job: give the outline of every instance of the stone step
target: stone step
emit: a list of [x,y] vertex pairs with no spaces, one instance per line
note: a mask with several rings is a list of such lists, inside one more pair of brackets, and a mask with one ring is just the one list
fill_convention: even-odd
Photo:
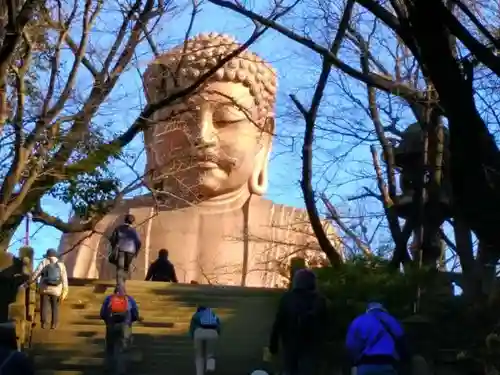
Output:
[[[182,294],[175,294],[168,292],[161,292],[141,290],[141,291],[138,290],[134,292],[128,292],[128,294],[136,299],[147,298],[152,298],[156,300],[167,301],[175,301],[185,303],[198,303],[197,301],[212,303],[225,303],[233,301],[238,301],[250,299],[255,300],[278,300],[277,296],[266,296],[252,295],[232,296],[228,294],[222,294],[214,295],[198,293]],[[89,289],[84,289],[76,290],[70,289],[68,295],[68,299],[81,298],[86,298],[103,299],[107,296],[112,294],[112,292],[104,292],[102,293],[94,288]]]
[[[31,351],[36,354],[38,350],[42,350],[47,346],[55,345],[55,350],[65,346],[68,348],[80,348],[79,350],[86,351],[82,347],[94,345],[104,347],[105,343],[105,335],[101,332],[85,332],[87,333],[76,335],[70,335],[62,334],[50,337],[40,337],[41,335],[35,338],[36,342],[32,344],[33,348]],[[154,336],[149,334],[136,334],[134,336],[134,345],[143,348],[153,347],[155,353],[157,348],[161,348],[178,347],[179,349],[191,347],[189,339],[187,336],[166,336],[162,335],[158,336]],[[185,339],[184,344],[181,339]],[[244,344],[243,340],[240,344]],[[224,344],[222,341],[220,345]]]
[[[94,345],[92,349],[74,348],[69,347],[63,348],[60,347],[56,348],[48,347],[40,349],[32,357],[34,360],[37,368],[49,366],[56,363],[61,366],[77,366],[75,365],[88,366],[101,365],[105,359],[105,350],[104,345],[99,346]],[[138,363],[143,362],[146,366],[164,363],[182,363],[188,361],[193,358],[194,352],[192,346],[188,347],[171,347],[170,350],[153,350],[153,347],[142,347],[133,346],[127,353],[125,358],[131,362],[128,363]]]
[[[140,375],[159,374],[166,374],[171,373],[172,375],[176,373],[182,375],[191,373],[194,374],[194,364],[187,360],[186,363],[178,366],[177,364],[170,366],[171,371],[167,372],[165,370],[169,368],[169,363],[162,362],[160,363],[142,363],[138,362],[128,363],[127,368],[128,369],[127,373],[132,375],[136,374]],[[84,371],[84,375],[102,375],[104,372],[105,364],[104,360],[97,361],[93,360],[88,362],[87,364],[81,363],[47,363],[47,366],[42,364],[38,366],[39,370],[37,368],[37,375],[38,371],[49,370],[53,371],[57,373],[61,371]]]
[[[105,329],[104,324],[89,324],[89,322],[82,322],[79,324],[73,324],[65,326],[61,325],[57,330],[42,330],[46,332],[41,334],[45,338],[56,337],[60,337],[64,335],[82,336],[100,334],[104,335]],[[183,334],[187,333],[189,325],[188,323],[178,323],[159,327],[150,327],[142,325],[134,325],[133,330],[134,334],[148,334],[154,336],[158,336],[162,335],[165,336]],[[34,333],[36,336],[40,330]]]
[[[183,318],[187,319],[191,319],[192,315],[195,313],[196,309],[177,306],[166,306],[162,304],[152,305],[148,306],[139,304],[139,311],[142,316],[146,315],[156,320],[161,318],[170,319],[179,319]],[[73,307],[64,305],[60,307],[61,316],[78,317],[88,317],[93,319],[100,316],[101,305],[86,306],[84,309],[70,308]],[[225,309],[216,307],[212,309],[221,318],[234,316],[234,311],[231,309]]]
[[[77,365],[90,366],[102,364],[105,359],[104,347],[99,351],[94,351],[90,352],[84,351],[68,355],[68,352],[60,351],[62,352],[53,351],[37,354],[32,357],[37,367],[41,366],[45,364],[57,363],[61,365]],[[162,353],[158,352],[153,356],[143,350],[136,348],[132,348],[126,355],[127,360],[131,363],[136,362],[138,363],[143,362],[148,364],[165,363],[172,363],[172,361],[186,361],[192,359],[194,355],[193,349],[176,352],[177,351],[173,351]]]
[[[103,371],[102,366],[98,366],[93,369],[86,368],[70,369],[43,369],[37,370],[36,374],[39,375],[103,375]],[[126,373],[129,375],[187,375],[195,374],[194,365],[187,365],[183,368],[174,368],[167,366],[165,366],[156,370],[150,370],[146,372],[142,370],[140,370],[134,374],[131,370]],[[248,375],[246,374],[240,374],[236,373],[230,375]]]
[[[134,297],[140,309],[158,309],[159,305],[164,310],[177,310],[189,312],[194,312],[199,305],[204,305],[215,309],[228,310],[235,310],[250,303],[254,305],[263,305],[274,306],[276,301],[250,299],[242,300],[210,301],[196,301],[192,302],[186,301],[179,301],[166,298],[159,298],[149,295],[138,297]],[[61,304],[61,307],[68,306],[76,310],[91,308],[94,309],[100,309],[104,300],[104,297],[98,297],[94,296],[76,296],[72,298],[69,298]]]
[[[101,363],[105,358],[104,347],[98,352],[94,352],[90,353],[86,352],[76,352],[69,356],[67,351],[58,352],[52,351],[39,354],[33,357],[36,363],[50,363],[53,361],[59,363],[72,365],[76,364],[91,365],[94,363]],[[174,361],[184,361],[192,358],[194,354],[193,349],[180,351],[159,352],[152,355],[138,348],[134,348],[127,353],[126,358],[133,362],[161,363],[166,363]],[[47,354],[50,354],[50,360],[46,359],[49,357]]]
[[[151,297],[143,300],[139,299],[136,299],[139,308],[144,309],[161,312],[169,311],[190,313],[194,313],[198,305],[190,305],[183,302],[166,300],[156,300]],[[67,308],[75,311],[88,310],[99,311],[102,305],[104,299],[87,299],[75,298],[64,301],[60,306],[61,309]],[[222,311],[229,312],[248,307],[250,305],[270,306],[272,309],[275,305],[269,301],[256,301],[252,299],[241,301],[235,301],[230,305],[223,305],[215,303],[207,304],[208,307],[212,308],[216,311]],[[36,308],[38,311],[39,307],[37,304]]]
[[[143,324],[148,324],[161,326],[162,324],[171,323],[190,323],[192,316],[192,314],[165,312],[162,316],[158,311],[139,310],[140,316],[144,323],[138,322],[133,323],[138,325]],[[86,310],[82,310],[78,313],[63,309],[60,310],[59,319],[60,322],[66,322],[70,324],[87,321],[91,324],[105,324],[101,319],[99,311]],[[233,315],[228,313],[218,313],[217,315],[221,318],[222,322],[230,320]]]
[[[84,352],[95,350],[98,351],[105,347],[105,335],[101,332],[92,332],[84,336],[66,335],[62,334],[51,337],[37,337],[37,343],[33,344],[32,353],[37,354],[40,350],[42,351],[49,347],[54,351],[60,351],[66,349],[73,349]],[[135,333],[133,337],[133,346],[148,351],[148,354],[166,353],[170,353],[173,349],[181,351],[191,351],[192,347],[191,339],[187,336],[162,336],[143,335]],[[221,336],[218,343],[218,348],[223,352],[239,351],[242,346],[249,345],[259,348],[262,348],[268,343],[259,337],[245,337],[238,340]]]
[[[36,373],[38,375],[89,375],[88,372],[82,369],[78,370],[65,370],[61,371],[46,369],[44,370],[37,370]],[[96,373],[96,375],[98,374],[100,373]]]
[[[262,347],[266,344],[270,328],[269,324],[282,291],[234,287],[200,286],[132,281],[127,281],[127,292],[137,300],[144,321],[133,325],[133,345],[130,350],[129,375],[183,375],[194,374],[193,345],[187,332],[192,315],[198,305],[204,304],[213,308],[222,319],[223,325],[217,351],[218,360],[217,375],[247,375],[262,360]],[[34,331],[31,351],[37,365],[37,375],[99,375],[103,373],[105,325],[98,317],[103,298],[112,292],[115,283],[92,280],[70,280],[70,291],[68,299],[61,304],[61,321],[57,331],[41,330],[38,324]]]
[[[36,374],[39,375],[103,375],[102,367],[98,367],[93,372],[86,368],[85,369],[67,370],[55,370],[47,369],[37,370]],[[194,374],[194,368],[188,368],[184,371],[180,369],[178,373],[175,369],[171,370],[165,370],[165,367],[156,371],[142,372],[144,371],[137,372],[138,375],[185,375]],[[248,375],[246,374],[231,374],[234,375]],[[127,374],[136,375],[129,372]]]
[[[183,357],[176,360],[158,361],[147,359],[141,361],[135,360],[127,362],[127,373],[133,375],[183,375],[194,374],[195,370],[194,361],[194,356]],[[56,375],[65,374],[78,374],[80,370],[82,374],[89,375],[102,375],[105,363],[104,359],[91,359],[80,357],[73,357],[73,359],[65,361],[50,360],[42,361],[37,363],[37,375],[43,374],[47,375],[52,374]],[[261,365],[261,361],[254,359],[252,362],[247,359],[243,361],[237,359],[235,360],[224,361],[217,358],[217,362],[216,375],[247,375]]]
[[[178,323],[189,323],[191,320],[191,315],[177,316],[168,314],[164,316],[153,315],[146,311],[140,313],[143,322],[135,322],[134,325],[148,325],[161,327],[162,325]],[[76,315],[61,313],[59,319],[60,323],[66,325],[75,323],[78,324],[81,322],[87,322],[90,324],[104,324],[104,323],[98,313],[85,313],[80,316]],[[219,314],[218,315],[223,322],[229,320],[230,316]]]
[[[91,356],[81,355],[85,353],[79,353],[79,355],[73,355],[69,356],[62,353],[57,353],[51,352],[50,358],[46,355],[41,354],[33,357],[36,368],[43,367],[49,365],[57,364],[60,366],[72,366],[79,365],[83,367],[90,366],[100,366],[104,364],[105,357],[103,352],[94,354],[96,356]],[[143,361],[143,354],[139,351],[128,352],[126,357],[129,363]]]
[[[184,294],[195,293],[210,294],[214,295],[219,294],[235,296],[262,295],[268,296],[271,295],[279,295],[283,293],[284,289],[245,287],[238,286],[206,285],[180,284],[157,282],[150,282],[134,280],[130,280],[126,282],[127,293],[134,290],[170,291],[173,293],[179,293]],[[105,281],[99,280],[69,279],[69,284],[70,288],[88,288],[97,287],[99,288],[113,290],[115,284],[114,280]]]
[[[214,299],[204,296],[194,296],[188,299],[179,299],[169,296],[159,296],[149,293],[135,295],[130,294],[138,303],[145,304],[154,304],[159,303],[167,305],[165,306],[172,305],[184,306],[186,307],[195,308],[199,305],[204,305],[211,307],[231,308],[238,305],[243,302],[246,302],[250,300],[254,302],[274,303],[274,299],[254,298],[242,298],[236,299],[234,298]],[[101,295],[90,293],[79,293],[79,294],[68,296],[67,300],[63,303],[71,302],[69,303],[94,303],[101,304],[109,294]]]
[[[166,355],[190,352],[193,352],[193,345],[190,339],[186,338],[185,340],[170,340],[157,343],[152,343],[147,340],[142,340],[136,337],[132,345],[131,350],[132,352],[137,350],[148,356],[153,355]],[[105,342],[104,337],[100,342],[93,341],[89,342],[84,346],[74,345],[70,342],[51,342],[45,349],[53,351],[56,359],[58,355],[65,355],[64,352],[73,347],[77,347],[81,355],[96,356],[104,355]],[[34,356],[40,355],[35,353]],[[44,351],[44,348],[39,349]]]
[[[160,328],[169,328],[184,327],[188,330],[190,323],[190,319],[170,318],[161,319],[157,318],[154,319],[147,315],[143,317],[143,322],[134,322],[133,327]],[[105,327],[104,323],[98,316],[92,317],[86,317],[83,319],[79,319],[76,317],[65,317],[61,316],[59,322],[59,329],[66,329],[64,328],[73,325],[78,326],[85,325],[101,327]],[[221,321],[224,323],[224,320]]]

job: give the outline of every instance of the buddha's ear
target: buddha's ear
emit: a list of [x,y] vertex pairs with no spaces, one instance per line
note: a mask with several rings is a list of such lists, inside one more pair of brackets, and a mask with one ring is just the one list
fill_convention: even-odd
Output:
[[249,187],[250,193],[255,194],[260,196],[264,195],[268,187],[268,171],[269,157],[272,147],[272,143],[275,126],[274,117],[267,117],[263,129],[264,133],[262,135],[260,143],[260,149],[256,155],[254,167],[249,183]]

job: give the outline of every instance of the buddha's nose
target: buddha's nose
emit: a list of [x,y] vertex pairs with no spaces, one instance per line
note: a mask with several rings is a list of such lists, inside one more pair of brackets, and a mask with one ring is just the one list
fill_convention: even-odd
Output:
[[216,145],[217,141],[216,135],[216,131],[213,122],[213,112],[208,103],[205,103],[200,106],[198,110],[197,122],[195,140],[195,146],[200,147],[211,147]]

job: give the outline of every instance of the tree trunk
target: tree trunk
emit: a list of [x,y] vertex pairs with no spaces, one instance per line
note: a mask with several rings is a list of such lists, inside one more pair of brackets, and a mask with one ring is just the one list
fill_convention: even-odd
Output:
[[1,226],[0,231],[0,254],[8,251],[10,243],[13,237],[16,230],[19,226],[23,220],[23,216],[17,216],[15,217],[11,217],[5,224]]
[[304,135],[304,142],[302,150],[302,173],[301,186],[311,226],[318,241],[320,248],[326,255],[332,266],[338,265],[342,263],[342,260],[339,249],[335,249],[326,234],[317,209],[314,195],[314,191],[312,187],[312,145],[314,137],[314,121],[306,121],[306,127]]
[[421,64],[425,73],[432,81],[439,95],[439,101],[448,119],[450,132],[451,180],[455,207],[488,251],[500,252],[500,236],[498,236],[498,212],[500,212],[500,178],[495,171],[500,170],[500,160],[497,146],[486,125],[479,114],[475,105],[472,84],[473,69],[464,72],[464,66],[460,66],[449,43],[449,32],[443,22],[441,13],[443,5],[440,1],[432,2],[418,0],[409,8],[410,28],[421,51]]

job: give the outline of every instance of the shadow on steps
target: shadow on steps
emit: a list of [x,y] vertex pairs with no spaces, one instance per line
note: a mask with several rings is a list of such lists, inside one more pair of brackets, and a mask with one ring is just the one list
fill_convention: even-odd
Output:
[[[163,289],[153,283],[134,286],[132,282],[128,292],[137,299],[144,322],[134,324],[133,345],[129,354],[130,364],[128,373],[132,375],[175,375],[194,374],[194,367],[192,343],[187,332],[188,323],[197,306],[202,304],[212,307],[222,318],[222,333],[217,350],[217,375],[245,375],[261,365],[263,346],[267,345],[269,331],[279,293],[260,290],[204,287],[190,288],[179,287]],[[60,328],[56,331],[36,329],[31,350],[37,365],[38,375],[90,375],[103,374],[104,354],[104,326],[95,311],[89,311],[96,308],[95,300],[89,303],[81,299],[91,290],[80,287],[81,291],[73,293],[72,300],[62,306],[62,319]],[[92,290],[93,298],[101,301],[105,294],[94,284]],[[66,320],[65,316],[76,316],[75,321]],[[148,322],[148,315],[154,320]]]

